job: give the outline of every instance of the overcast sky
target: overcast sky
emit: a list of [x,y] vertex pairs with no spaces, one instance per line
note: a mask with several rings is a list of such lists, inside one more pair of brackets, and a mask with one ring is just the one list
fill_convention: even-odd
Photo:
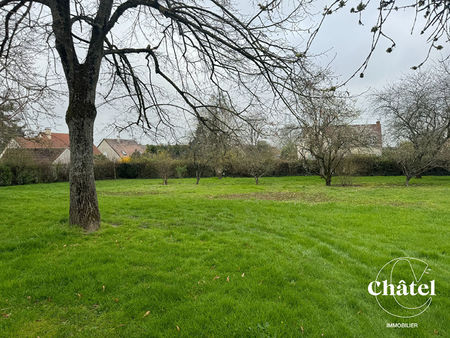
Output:
[[[397,46],[391,54],[384,52],[391,44],[386,41],[381,41],[371,60],[368,68],[363,79],[357,76],[348,83],[347,88],[352,95],[358,95],[379,88],[398,79],[403,75],[412,72],[411,67],[418,64],[425,58],[427,51],[426,36],[420,36],[418,32],[421,27],[417,27],[415,33],[411,36],[411,28],[413,17],[413,12],[400,11],[392,15],[385,30],[396,41]],[[342,80],[346,80],[357,69],[367,56],[370,49],[371,37],[370,29],[376,21],[376,11],[368,9],[363,18],[364,26],[358,25],[358,16],[349,13],[350,8],[345,8],[340,12],[328,16],[313,45],[312,51],[316,53],[327,53],[316,60],[324,65],[332,61],[331,68],[336,75],[340,76]],[[107,127],[111,121],[111,114],[104,108],[99,109],[95,127],[95,143],[98,144],[103,137],[117,138],[117,132]],[[375,123],[378,118],[372,111],[366,95],[358,98],[357,103],[362,112],[361,122]],[[60,117],[53,121],[44,122],[56,132],[67,132],[67,127],[64,121],[64,112],[66,108],[63,104],[54,108]],[[150,139],[143,136],[139,132],[135,132],[132,136],[142,143],[153,143]],[[432,55],[431,61],[441,58],[449,47],[447,42],[442,53],[436,51]],[[328,1],[320,0],[316,2],[318,12]],[[129,133],[124,132],[119,135],[123,138],[131,137]],[[297,37],[293,36],[293,40],[301,41],[301,35]]]
[[[397,44],[392,53],[386,53],[386,49],[392,45],[388,40],[381,40],[362,79],[358,76],[352,79],[347,86],[349,91],[354,95],[375,89],[378,89],[414,71],[410,69],[424,60],[428,51],[426,40],[427,36],[418,34],[422,27],[420,18],[413,34],[411,32],[414,17],[412,11],[402,10],[392,14],[384,30]],[[322,51],[332,48],[328,53],[328,60],[334,59],[332,66],[335,73],[342,76],[343,80],[348,78],[362,63],[370,51],[371,37],[370,31],[377,19],[377,14],[375,10],[368,9],[364,14],[362,19],[364,26],[358,24],[359,17],[354,14],[349,14],[350,8],[344,8],[341,12],[328,16],[315,42],[315,50]],[[361,98],[359,102],[361,108],[370,122],[376,117],[372,116],[370,107],[365,99]],[[430,59],[430,64],[435,60],[442,58],[443,54],[435,50]],[[320,1],[322,4],[321,9],[326,1]]]

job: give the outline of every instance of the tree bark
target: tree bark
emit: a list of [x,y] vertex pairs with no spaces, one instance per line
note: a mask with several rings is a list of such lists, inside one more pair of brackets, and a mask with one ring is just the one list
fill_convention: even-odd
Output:
[[79,102],[69,104],[66,121],[69,128],[70,142],[70,203],[69,220],[70,224],[80,226],[88,231],[96,231],[100,226],[100,215],[98,205],[95,183],[93,157],[93,130],[96,113],[96,107],[92,104],[82,104]]
[[58,52],[67,83],[69,95],[69,105],[66,115],[66,122],[69,128],[70,148],[70,203],[69,220],[70,224],[78,225],[89,231],[97,230],[100,226],[100,215],[97,198],[94,175],[93,152],[93,129],[96,116],[95,99],[98,80],[103,54],[104,39],[107,33],[106,24],[110,16],[113,5],[113,0],[100,1],[95,19],[91,22],[92,28],[87,54],[84,63],[79,63],[71,29],[72,25],[71,5],[69,0],[45,1],[46,5],[50,8],[52,17],[52,28],[55,41],[55,46]]
[[216,169],[216,175],[218,179],[222,179],[223,175],[223,170],[221,169]]
[[255,176],[255,182],[257,186],[259,183],[259,177],[257,176]]
[[409,186],[410,179],[413,177],[407,176],[406,177],[405,186],[409,187],[407,186]]
[[195,170],[195,180],[196,178],[195,184],[199,184],[200,180],[200,179],[202,176],[202,169],[203,169],[201,164],[197,164],[197,166]]
[[168,185],[168,180],[167,176],[164,176],[163,180],[163,184],[166,185]]
[[331,182],[332,178],[331,176],[327,176],[325,179],[326,183],[326,186],[331,186]]

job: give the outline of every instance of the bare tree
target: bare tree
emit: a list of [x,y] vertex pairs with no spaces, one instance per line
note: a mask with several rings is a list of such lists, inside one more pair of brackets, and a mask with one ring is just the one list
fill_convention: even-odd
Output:
[[0,154],[7,145],[11,139],[17,136],[24,136],[24,127],[23,122],[20,118],[21,116],[17,114],[13,104],[9,103],[10,104],[0,104]]
[[10,46],[7,57],[0,57],[0,153],[10,140],[16,136],[23,136],[26,131],[30,130],[30,126],[36,124],[36,116],[33,112],[45,113],[44,107],[48,108],[52,106],[49,100],[53,98],[54,91],[47,85],[45,75],[41,76],[36,73],[32,63],[33,55],[37,51],[33,48],[26,48],[26,44],[21,44]]
[[[209,120],[215,128],[210,129],[208,140],[210,145],[212,158],[211,159],[211,165],[216,175],[220,180],[223,176],[225,164],[230,150],[235,143],[240,127],[239,119],[232,110],[232,104],[226,100],[226,98],[220,96],[216,102],[216,108],[209,110]],[[248,119],[247,122],[252,123]]]
[[450,142],[447,141],[442,150],[441,162],[443,163],[443,167],[449,172],[450,172]]
[[174,165],[175,163],[173,159],[167,151],[161,151],[154,155],[153,157],[156,168],[159,175],[163,180],[163,185],[168,185],[168,179],[172,174],[174,169]]
[[374,95],[374,100],[378,111],[385,116],[391,136],[399,145],[393,153],[394,158],[400,165],[406,178],[406,185],[408,185],[411,178],[420,175],[427,170],[439,165],[446,148],[447,143],[450,137],[450,74],[437,70],[425,71],[405,77],[400,81],[385,88]]
[[214,157],[214,134],[203,124],[199,123],[189,143],[190,152],[190,156],[195,167],[196,180],[196,184],[199,184],[200,180],[205,169],[210,165],[212,165]]
[[[316,35],[325,21],[327,16],[344,10],[348,10],[353,14],[358,16],[358,21],[359,25],[370,25],[372,37],[369,51],[366,58],[350,77],[347,81],[359,74],[360,77],[364,77],[364,72],[368,66],[370,60],[380,41],[384,40],[391,44],[386,50],[387,53],[392,53],[397,46],[396,42],[386,31],[386,27],[390,21],[394,20],[391,16],[400,11],[405,12],[411,12],[411,34],[427,35],[428,51],[426,57],[416,65],[410,67],[415,70],[419,68],[429,59],[431,52],[435,50],[439,51],[443,49],[445,44],[450,40],[450,4],[448,0],[368,0],[364,1],[358,0],[332,0],[324,9],[322,15],[322,19],[312,35],[308,44],[311,45]],[[366,22],[364,14],[375,10],[378,14],[375,22]],[[446,59],[450,57],[448,53]]]
[[310,95],[298,98],[298,112],[297,117],[298,123],[297,127],[300,133],[298,145],[299,149],[299,154],[307,164],[314,163],[313,168],[317,169],[320,177],[324,179],[327,186],[331,185],[332,176],[336,174],[336,170],[341,164],[344,158],[354,152],[360,152],[361,150],[369,147],[375,142],[374,135],[362,125],[351,125],[359,116],[359,112],[355,110],[347,98],[333,91],[311,88]]
[[[191,113],[201,120],[199,108],[211,108],[202,98],[210,97],[209,89],[223,92],[232,102],[231,97],[248,98],[252,103],[265,101],[256,97],[276,97],[285,103],[284,95],[293,90],[290,79],[300,76],[307,76],[304,71],[306,62],[305,54],[289,46],[284,39],[276,38],[277,34],[298,27],[306,12],[304,7],[309,1],[300,1],[286,6],[281,0],[254,5],[252,12],[244,15],[227,1],[215,0],[204,1],[146,0],[115,1],[111,0],[87,1],[53,0],[0,0],[1,31],[0,36],[0,57],[9,60],[16,41],[33,45],[43,53],[47,52],[49,60],[62,66],[69,99],[66,121],[69,128],[71,157],[70,169],[70,223],[79,225],[90,231],[99,228],[100,219],[94,179],[92,146],[93,142],[93,127],[97,112],[97,98],[108,100],[129,98],[134,107],[135,117],[129,124],[144,125],[155,130],[162,126],[172,126],[173,111]],[[232,109],[244,121],[245,103],[240,102]],[[102,77],[102,86],[97,85]]]
[[205,109],[200,113],[204,122],[199,121],[189,144],[192,159],[196,168],[196,184],[198,184],[205,168],[209,166],[213,168],[218,178],[222,178],[225,162],[226,155],[232,145],[233,139],[238,131],[238,123],[235,116],[231,111],[230,104],[227,104],[226,99],[219,95],[218,98],[212,100],[211,109]]
[[240,166],[251,176],[255,179],[255,183],[259,185],[259,179],[272,171],[274,166],[276,153],[275,148],[268,143],[266,139],[271,135],[271,126],[268,122],[267,119],[259,114],[252,113],[251,118],[251,124],[245,129],[241,130],[238,148]]
[[0,27],[0,39],[3,43],[0,47],[1,52],[0,55],[0,110],[4,113],[3,120],[6,123],[11,123],[15,120],[20,120],[21,124],[30,129],[32,125],[38,125],[38,115],[43,115],[52,116],[51,112],[52,102],[57,92],[55,88],[50,88],[49,79],[47,72],[40,73],[36,68],[34,63],[40,50],[35,47],[34,38],[32,34],[28,35],[24,35],[22,41],[17,41],[9,40],[6,46],[3,38],[6,31],[1,30],[7,27],[2,24]]
[[280,150],[281,148],[280,157],[281,159],[289,161],[296,161],[299,159],[298,152],[298,143],[299,139],[298,130],[297,126],[292,124],[287,124],[280,128],[277,133],[277,140],[279,144]]
[[255,183],[259,185],[259,181],[262,176],[266,175],[272,171],[274,167],[276,153],[274,147],[267,143],[266,141],[261,140],[253,144],[248,144],[242,145],[242,151],[240,160],[242,165],[246,169],[247,173],[255,179]]

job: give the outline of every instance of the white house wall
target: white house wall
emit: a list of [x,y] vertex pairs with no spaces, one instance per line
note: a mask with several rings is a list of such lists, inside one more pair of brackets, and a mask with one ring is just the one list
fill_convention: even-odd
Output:
[[100,152],[110,160],[112,161],[116,161],[120,160],[120,157],[115,151],[107,142],[103,140],[99,145],[98,147],[97,147]]
[[65,149],[61,154],[53,163],[54,164],[69,164],[70,162],[70,151],[69,149]]
[[7,149],[11,149],[20,148],[20,145],[13,139],[12,138],[0,155],[0,158],[2,158]]

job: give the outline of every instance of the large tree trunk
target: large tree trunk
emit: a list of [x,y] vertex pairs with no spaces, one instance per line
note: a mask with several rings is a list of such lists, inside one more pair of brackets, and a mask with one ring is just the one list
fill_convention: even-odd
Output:
[[106,23],[112,11],[113,1],[100,1],[95,19],[91,23],[92,27],[87,54],[84,63],[80,64],[78,59],[71,29],[73,22],[70,13],[70,1],[66,0],[62,1],[48,1],[48,5],[51,11],[52,19],[52,27],[55,40],[55,44],[67,82],[69,94],[69,105],[66,116],[66,122],[69,128],[71,157],[70,162],[70,209],[69,222],[80,226],[89,231],[97,230],[100,225],[100,218],[94,176],[93,153],[93,129],[96,112],[95,104],[96,90],[103,53],[103,44],[107,33]]
[[331,186],[331,182],[332,178],[331,176],[326,176],[325,180],[326,182],[326,186]]
[[93,152],[93,130],[96,111],[94,104],[84,103],[80,103],[81,100],[70,103],[66,117],[66,121],[69,128],[70,140],[70,216],[69,220],[71,225],[78,225],[89,231],[96,231],[100,226],[100,215],[98,205],[94,175]]

